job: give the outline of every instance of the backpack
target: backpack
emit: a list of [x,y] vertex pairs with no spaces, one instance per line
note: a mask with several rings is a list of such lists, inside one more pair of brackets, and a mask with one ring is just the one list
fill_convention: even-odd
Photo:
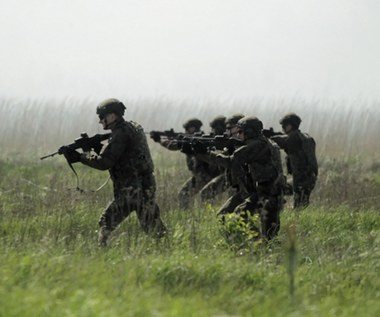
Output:
[[317,176],[318,174],[318,166],[316,156],[316,143],[314,139],[309,135],[306,133],[301,132],[299,134],[302,144],[302,149],[304,152],[312,172]]
[[137,139],[138,148],[137,149],[137,156],[135,159],[135,163],[138,171],[144,173],[152,173],[154,169],[154,165],[153,161],[151,157],[150,150],[147,141],[145,133],[143,127],[139,124],[133,121],[129,121],[129,122],[133,127],[135,131],[135,135]]

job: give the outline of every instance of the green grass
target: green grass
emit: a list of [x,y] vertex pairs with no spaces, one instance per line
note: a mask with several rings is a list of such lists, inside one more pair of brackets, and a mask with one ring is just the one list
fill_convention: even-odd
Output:
[[[322,188],[315,191],[316,204],[304,211],[294,212],[286,208],[282,214],[282,226],[278,238],[267,246],[247,241],[239,247],[230,244],[223,238],[223,231],[215,216],[218,206],[203,206],[197,201],[196,207],[187,212],[177,210],[174,203],[176,193],[159,186],[158,199],[163,211],[163,218],[169,229],[167,237],[158,241],[142,232],[134,215],[130,217],[113,233],[108,249],[99,249],[96,242],[98,217],[111,197],[111,184],[98,193],[80,193],[69,188],[75,187],[75,179],[62,159],[42,163],[2,160],[0,164],[1,178],[0,185],[0,316],[215,316],[380,316],[380,210],[375,206],[340,204],[339,196],[324,204]],[[95,188],[106,179],[106,174],[78,166],[83,188]],[[178,174],[176,168],[163,168],[159,162],[159,183],[172,182],[172,188],[176,188],[187,174]],[[330,184],[321,173],[321,184]],[[183,162],[172,160],[174,167]],[[341,175],[341,171],[337,169],[336,175]]]

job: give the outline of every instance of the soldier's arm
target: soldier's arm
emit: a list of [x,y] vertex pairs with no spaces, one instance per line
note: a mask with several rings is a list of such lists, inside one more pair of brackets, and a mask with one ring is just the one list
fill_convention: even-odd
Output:
[[159,144],[169,150],[174,151],[178,151],[180,150],[180,146],[179,146],[177,141],[174,139],[172,140],[168,139],[164,139],[160,141]]
[[[224,166],[219,162],[226,160],[220,158],[220,154],[223,154],[223,152],[219,151],[210,151],[209,153],[205,154],[196,154],[195,157],[200,160],[210,164]],[[226,159],[227,162],[230,160]],[[226,157],[230,155],[225,155]],[[214,154],[211,154],[212,153]]]
[[231,174],[231,185],[240,189],[238,190],[246,190],[247,186],[245,182],[247,174],[245,167],[247,162],[247,146],[242,146],[235,151],[231,157],[231,162],[230,166]]
[[119,130],[113,135],[111,140],[104,150],[101,154],[96,156],[92,156],[82,155],[81,158],[81,162],[84,164],[99,170],[107,170],[113,167],[117,163],[120,158],[126,151],[128,144],[130,144],[130,136],[125,131]]
[[[229,155],[222,154],[218,152],[214,151],[211,151],[208,155],[209,158],[208,158],[212,163],[225,168],[230,168],[231,164],[231,156]],[[205,153],[204,155],[206,155]]]
[[288,137],[287,135],[274,135],[276,136],[272,136],[270,139],[276,143],[277,143],[277,144],[281,149],[285,149],[286,145],[286,144]]

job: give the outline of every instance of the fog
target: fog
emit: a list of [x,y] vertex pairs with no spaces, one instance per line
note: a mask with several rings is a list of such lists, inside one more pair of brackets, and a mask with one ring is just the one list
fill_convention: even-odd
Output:
[[311,98],[380,99],[380,2],[376,0],[355,1],[351,0],[294,0],[290,1],[276,0],[257,1],[253,0],[138,0],[134,1],[122,0],[32,0],[0,0],[0,70],[0,98],[63,98],[68,97],[101,99],[106,97],[129,98],[185,98],[189,99],[216,98],[244,99],[255,98],[289,98],[300,97]]

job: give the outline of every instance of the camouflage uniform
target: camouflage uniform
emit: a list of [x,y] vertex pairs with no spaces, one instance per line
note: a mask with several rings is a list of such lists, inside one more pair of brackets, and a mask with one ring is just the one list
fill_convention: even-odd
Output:
[[[215,166],[213,166],[205,161],[200,159],[194,154],[189,154],[184,151],[186,155],[186,162],[188,170],[191,171],[192,175],[181,187],[178,194],[179,207],[182,209],[188,209],[192,199],[208,182],[219,174],[220,174],[220,170]],[[202,122],[199,119],[193,118],[183,124],[186,134],[201,133]],[[170,150],[175,151],[183,150],[178,144],[177,139],[172,140],[159,140],[160,144]]]
[[[271,239],[278,233],[280,226],[280,212],[282,208],[283,200],[282,188],[284,180],[282,172],[280,153],[278,147],[261,134],[262,124],[256,117],[246,117],[237,122],[245,132],[245,145],[237,149],[229,156],[220,154],[216,156],[220,163],[231,169],[231,184],[236,189],[236,193],[228,199],[217,214],[223,219],[225,214],[234,212],[240,214],[243,218],[247,217],[248,212],[252,215],[259,212],[261,221],[261,235],[267,239]],[[254,129],[247,129],[247,121]]]
[[315,186],[318,174],[318,166],[315,151],[316,145],[314,139],[307,134],[300,131],[298,128],[300,124],[301,120],[296,114],[291,113],[285,116],[280,122],[284,127],[287,124],[291,124],[294,128],[286,134],[272,137],[270,138],[277,143],[282,150],[283,148],[287,155],[286,161],[287,165],[288,173],[293,176],[294,208],[303,208],[309,205],[309,201],[310,195]]
[[109,170],[110,176],[113,182],[114,199],[105,210],[101,216],[99,221],[100,231],[99,240],[100,244],[105,244],[109,235],[132,211],[136,211],[140,224],[145,232],[150,232],[155,231],[159,237],[164,234],[166,229],[160,217],[160,211],[158,206],[155,201],[156,182],[153,172],[154,168],[144,131],[140,125],[131,121],[125,121],[121,116],[111,128],[111,136],[108,143],[102,150],[99,156],[91,156],[81,155],[81,163],[100,170]]
[[[214,173],[219,175],[212,178],[206,185],[201,188],[200,192],[201,200],[204,202],[214,202],[217,195],[223,193],[228,187],[226,180],[225,174],[225,170],[223,167],[217,166],[215,162],[204,157],[204,155],[196,155],[197,159],[206,163],[214,168]],[[223,135],[226,131],[226,117],[221,115],[216,117],[210,122],[211,132],[211,136],[219,135]]]
[[[191,200],[198,192],[201,192],[201,199],[205,201],[212,198],[213,184],[209,184],[211,180],[220,175],[220,169],[215,165],[210,164],[204,160],[197,158],[197,155],[190,154],[186,154],[186,160],[188,169],[191,171],[192,175],[182,186],[180,190],[178,195],[180,206],[181,208],[185,209],[189,208]],[[211,187],[205,188],[207,184]],[[216,186],[219,184],[215,184]]]
[[[218,166],[221,170],[221,174],[212,179],[208,184],[202,188],[201,193],[201,198],[203,195],[203,201],[212,201],[215,197],[217,195],[226,191],[226,190],[231,189],[231,175],[230,169],[222,166]],[[242,114],[235,114],[225,120],[223,133],[227,132],[230,137],[234,137],[234,135],[231,135],[231,131],[236,125],[239,120],[245,116]],[[208,162],[212,165],[216,165],[220,164],[216,159],[211,156],[204,154],[198,154],[197,157]],[[214,129],[215,124],[214,121],[220,117],[216,117],[209,125]],[[220,153],[223,154],[230,155],[229,150],[225,149],[227,150]]]

